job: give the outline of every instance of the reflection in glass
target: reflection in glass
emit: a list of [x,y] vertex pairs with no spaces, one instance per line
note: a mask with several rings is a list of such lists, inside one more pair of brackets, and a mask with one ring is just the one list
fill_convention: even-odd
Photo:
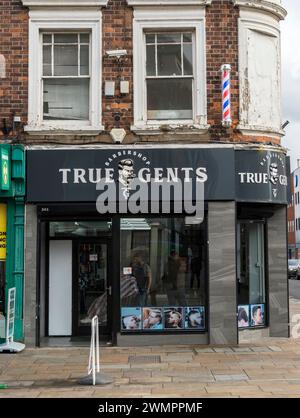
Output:
[[49,79],[45,79],[43,85],[43,120],[49,120],[53,119],[60,120],[89,120],[89,90],[90,84],[89,79],[73,78],[51,78]]
[[265,303],[265,263],[264,240],[264,224],[257,222],[238,222],[237,243],[237,262],[238,284],[238,305],[244,305]]
[[64,222],[58,221],[60,222],[49,222],[49,234],[51,238],[60,237],[91,237],[102,236],[103,232],[111,230],[111,222],[103,221],[84,221]]
[[96,315],[98,316],[100,324],[104,326],[107,322],[107,294],[106,290],[107,286],[107,244],[102,244],[84,243],[79,245],[78,256],[79,263],[78,280],[79,302],[79,306],[78,321],[80,326],[90,325],[91,319]]
[[148,118],[156,120],[177,119],[193,119],[192,86],[193,80],[188,78],[184,79],[178,79],[147,79],[147,100]]
[[177,45],[159,45],[157,48],[157,56],[158,76],[169,76],[180,75],[182,74],[181,57],[181,44]]
[[189,225],[185,224],[185,218],[123,218],[121,222],[121,270],[120,274],[121,308],[142,308],[142,330],[161,329],[173,330],[192,329],[204,330],[204,310],[198,307],[206,305],[206,268],[205,223]]

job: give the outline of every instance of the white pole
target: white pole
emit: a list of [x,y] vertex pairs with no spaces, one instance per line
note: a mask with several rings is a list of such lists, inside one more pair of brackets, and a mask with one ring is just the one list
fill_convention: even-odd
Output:
[[99,374],[100,370],[100,360],[99,339],[99,325],[98,316],[96,316],[96,346],[97,364],[97,371]]
[[[99,321],[98,316],[94,316],[91,323],[91,339],[89,359],[88,370],[88,377],[81,379],[80,384],[91,384],[91,373],[94,387],[96,384],[96,379],[98,385],[109,384],[113,382],[113,380],[111,377],[104,374],[100,375],[100,365],[99,332]],[[96,367],[98,368],[96,372]],[[97,365],[96,364],[97,361]]]
[[95,348],[96,350],[95,343],[95,337],[96,339],[95,327],[96,323],[95,316],[92,321],[92,339],[93,339],[92,343],[93,351],[93,384],[95,387],[96,381],[96,367],[95,363],[96,357]]

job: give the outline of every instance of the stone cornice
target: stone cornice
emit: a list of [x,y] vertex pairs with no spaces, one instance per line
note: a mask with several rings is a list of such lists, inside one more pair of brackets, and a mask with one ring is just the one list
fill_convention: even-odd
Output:
[[21,0],[23,5],[27,7],[81,7],[103,7],[107,6],[108,0]]
[[282,20],[286,17],[287,13],[287,11],[280,5],[278,0],[277,1],[259,0],[231,0],[235,7],[236,6],[244,7],[248,8],[252,8],[268,12],[274,14],[278,19]]
[[184,7],[189,6],[201,6],[210,5],[212,1],[213,0],[127,0],[127,4],[134,7],[139,6],[180,6]]

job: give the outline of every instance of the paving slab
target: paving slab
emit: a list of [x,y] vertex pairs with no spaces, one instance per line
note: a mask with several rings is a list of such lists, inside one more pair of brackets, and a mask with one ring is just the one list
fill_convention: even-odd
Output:
[[[100,368],[115,379],[111,385],[100,387],[80,387],[77,383],[78,378],[86,375],[89,352],[89,348],[75,347],[67,347],[28,349],[17,355],[0,354],[0,383],[6,383],[9,388],[0,390],[0,398],[49,397],[93,397],[97,398],[156,397],[181,397],[234,397],[300,397],[300,339],[265,338],[259,341],[239,346],[213,347],[192,345],[192,347],[184,346],[116,347],[101,347]],[[129,363],[129,356],[151,356],[159,355],[162,363]],[[291,302],[291,314],[295,311],[293,302]]]

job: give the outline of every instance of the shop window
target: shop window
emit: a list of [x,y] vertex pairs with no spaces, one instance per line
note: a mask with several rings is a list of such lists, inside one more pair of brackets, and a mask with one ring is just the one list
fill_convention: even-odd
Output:
[[206,249],[206,240],[205,223],[188,225],[185,218],[127,218],[121,220],[121,270],[120,274],[121,304],[121,332],[202,332],[206,330],[206,298],[207,294]]
[[265,252],[265,231],[264,224],[257,222],[239,222],[237,230],[237,252],[238,306],[238,324],[239,328],[256,327],[266,326],[266,307]]
[[43,43],[43,73],[42,77],[43,89],[43,120],[89,120],[89,115],[90,61],[90,37],[89,33],[45,33],[42,35]]
[[151,33],[145,34],[146,46],[146,77],[147,99],[147,119],[151,120],[186,119],[193,119],[193,91],[194,77],[193,73],[194,69],[193,60],[193,33],[189,32],[166,32],[164,33]]

